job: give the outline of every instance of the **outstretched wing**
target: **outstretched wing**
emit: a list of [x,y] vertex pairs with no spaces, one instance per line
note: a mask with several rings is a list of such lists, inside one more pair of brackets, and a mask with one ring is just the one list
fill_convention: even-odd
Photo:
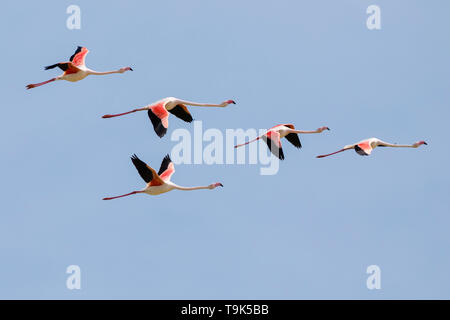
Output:
[[85,57],[89,51],[86,47],[82,47],[78,46],[74,54],[70,57],[69,61],[70,61],[76,66],[85,66]]
[[[291,133],[285,136],[285,138],[292,144],[297,148],[301,148],[302,146],[298,136],[299,135],[295,133]],[[283,125],[291,129],[295,130],[295,128],[293,124],[285,124]]]
[[267,133],[262,136],[262,138],[266,143],[267,144],[269,149],[272,153],[273,154],[281,160],[284,160],[284,155],[280,139],[280,135],[278,131],[268,131]]
[[153,185],[160,185],[164,183],[154,169],[149,166],[144,162],[141,160],[134,154],[131,158],[132,161],[142,179],[147,183],[151,183]]
[[161,138],[166,134],[168,126],[168,120],[169,114],[167,110],[165,108],[165,102],[161,102],[156,105],[152,106],[148,111],[148,115],[151,121],[155,131],[157,135]]
[[362,156],[366,156],[370,155],[373,149],[368,141],[365,141],[358,143],[354,148],[356,152],[357,153]]
[[170,180],[171,177],[175,171],[174,166],[171,160],[169,155],[166,155],[163,160],[161,164],[158,174],[161,178],[161,179],[165,181]]
[[192,116],[186,106],[182,104],[178,104],[173,108],[169,110],[168,111],[174,115],[178,118],[179,118],[186,122],[192,122],[193,120]]
[[61,69],[65,74],[69,74],[76,73],[80,71],[80,69],[71,62],[66,62],[62,63],[59,63],[45,67],[45,71],[46,70],[52,69],[57,67]]
[[297,148],[301,148],[302,146],[299,138],[297,133],[291,133],[285,136],[285,138],[292,144]]

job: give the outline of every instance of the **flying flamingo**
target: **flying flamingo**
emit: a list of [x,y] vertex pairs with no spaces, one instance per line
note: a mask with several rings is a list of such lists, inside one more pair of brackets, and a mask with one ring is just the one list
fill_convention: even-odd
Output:
[[83,79],[89,75],[104,75],[116,73],[123,73],[128,70],[133,71],[133,69],[129,67],[121,68],[117,70],[105,72],[97,72],[90,69],[85,66],[85,57],[89,51],[87,48],[78,46],[74,54],[70,58],[68,62],[63,62],[52,65],[45,67],[45,71],[57,67],[65,72],[61,75],[44,82],[34,84],[30,84],[25,87],[28,89],[35,88],[54,81],[59,80],[66,80],[72,82],[76,82]]
[[351,145],[347,145],[340,150],[329,154],[321,155],[317,156],[317,158],[322,158],[342,152],[347,150],[354,149],[356,153],[362,156],[367,156],[371,154],[373,150],[377,147],[386,147],[409,148],[417,148],[422,145],[427,145],[426,141],[419,141],[411,145],[405,145],[393,144],[385,142],[377,138],[368,138],[370,139],[363,140],[357,143]]
[[222,183],[214,183],[207,186],[191,187],[182,187],[175,184],[170,181],[171,177],[175,171],[174,166],[169,155],[165,155],[158,173],[135,155],[132,155],[131,159],[139,174],[147,184],[143,190],[130,192],[131,193],[113,197],[103,198],[103,200],[110,200],[135,194],[144,193],[151,195],[157,195],[171,191],[175,189],[184,191],[204,189],[214,189],[219,186],[223,187]]
[[236,145],[235,148],[243,146],[260,139],[264,140],[268,146],[269,150],[277,157],[281,160],[284,160],[284,155],[280,139],[284,137],[292,144],[297,148],[301,148],[302,146],[297,133],[304,134],[320,133],[326,130],[331,130],[327,127],[323,127],[316,129],[318,130],[311,131],[295,130],[294,124],[281,124],[271,128],[265,133],[257,138],[242,144]]
[[157,135],[161,138],[166,134],[168,126],[168,118],[170,113],[186,122],[192,122],[193,118],[185,105],[207,107],[225,107],[230,104],[235,104],[235,101],[231,100],[224,101],[220,104],[213,104],[192,102],[179,99],[172,97],[168,97],[147,106],[122,113],[112,115],[108,114],[103,116],[102,118],[109,118],[121,116],[139,111],[148,111],[148,115]]

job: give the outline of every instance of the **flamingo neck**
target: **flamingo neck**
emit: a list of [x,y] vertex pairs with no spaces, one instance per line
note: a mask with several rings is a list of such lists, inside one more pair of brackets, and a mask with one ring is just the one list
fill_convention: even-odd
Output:
[[217,104],[201,103],[188,101],[180,100],[181,103],[184,104],[192,106],[209,107],[224,107],[228,104],[226,102],[220,103],[222,104]]
[[209,186],[205,186],[191,187],[184,187],[176,185],[174,185],[174,188],[178,190],[187,191],[196,190],[205,189],[209,189]]
[[105,75],[117,73],[120,73],[120,70],[116,70],[103,72],[99,72],[91,70],[90,69],[89,74],[94,75]]
[[415,148],[415,145],[399,145],[393,144],[389,146],[391,147],[406,148]]

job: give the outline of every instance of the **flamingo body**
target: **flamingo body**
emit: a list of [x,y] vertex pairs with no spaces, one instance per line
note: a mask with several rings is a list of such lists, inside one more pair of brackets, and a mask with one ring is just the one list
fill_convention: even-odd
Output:
[[243,144],[236,145],[235,148],[237,148],[258,140],[261,139],[265,141],[270,151],[277,157],[281,160],[284,160],[284,154],[281,142],[281,138],[285,138],[293,145],[297,148],[302,148],[302,145],[298,136],[299,133],[305,134],[310,133],[320,133],[325,130],[331,130],[327,127],[322,127],[314,131],[310,131],[296,130],[293,124],[281,124],[273,127],[269,129],[262,135],[253,140],[250,141]]
[[158,173],[135,155],[132,155],[131,159],[140,176],[147,184],[145,188],[139,191],[135,191],[122,195],[113,197],[103,198],[103,200],[110,200],[135,194],[140,193],[144,193],[150,195],[159,195],[174,190],[182,190],[186,191],[204,189],[214,189],[219,186],[223,187],[222,183],[214,183],[208,186],[192,187],[182,187],[177,185],[170,180],[175,171],[174,166],[168,154],[166,155],[162,161],[160,169]]
[[109,118],[121,116],[139,111],[147,111],[150,120],[153,126],[155,133],[161,138],[166,134],[169,124],[169,115],[171,114],[184,121],[189,123],[193,121],[193,118],[186,105],[194,106],[211,107],[225,107],[230,104],[235,104],[234,100],[229,100],[225,101],[220,104],[212,104],[192,102],[183,100],[173,97],[167,97],[144,107],[118,114],[108,114],[103,116],[102,118]]
[[94,71],[86,67],[85,62],[85,58],[89,50],[84,47],[77,47],[75,53],[70,57],[69,61],[65,62],[58,63],[45,67],[45,70],[47,70],[59,67],[63,72],[64,71],[62,75],[56,77],[44,82],[34,84],[30,84],[25,87],[28,89],[30,89],[41,86],[48,83],[59,80],[65,80],[71,82],[76,82],[84,79],[89,75],[103,75],[115,73],[123,73],[126,71],[134,71],[129,67],[121,68],[118,70],[113,71],[101,72]]
[[335,152],[329,154],[321,155],[317,156],[317,158],[322,158],[326,157],[348,150],[354,149],[356,153],[362,156],[369,156],[375,148],[380,147],[415,148],[417,148],[422,145],[427,145],[427,143],[422,140],[410,145],[402,145],[389,143],[381,140],[377,138],[369,138],[350,145],[343,146],[345,147]]

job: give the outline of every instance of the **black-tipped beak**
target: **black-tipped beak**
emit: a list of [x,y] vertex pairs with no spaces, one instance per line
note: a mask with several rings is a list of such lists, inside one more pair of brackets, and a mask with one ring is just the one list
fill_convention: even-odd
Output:
[[232,104],[236,104],[236,103],[233,99]]
[[219,183],[219,186],[223,187],[223,184],[221,183]]
[[325,127],[327,128],[325,129],[330,131],[330,128],[329,127]]
[[428,145],[428,143],[426,142],[424,142],[424,145]]
[[130,71],[135,71],[131,68],[130,66]]

